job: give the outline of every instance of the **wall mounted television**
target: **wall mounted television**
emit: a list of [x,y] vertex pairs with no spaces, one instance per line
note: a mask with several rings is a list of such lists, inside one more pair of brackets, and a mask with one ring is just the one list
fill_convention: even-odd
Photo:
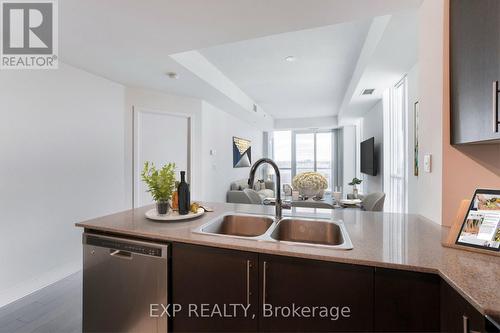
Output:
[[367,174],[373,176],[377,176],[377,165],[375,153],[375,138],[373,137],[362,142],[360,146],[361,163],[361,173]]

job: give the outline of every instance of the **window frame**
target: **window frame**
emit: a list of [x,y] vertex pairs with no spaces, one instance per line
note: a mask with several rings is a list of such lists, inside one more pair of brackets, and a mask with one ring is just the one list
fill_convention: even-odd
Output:
[[[317,162],[317,134],[324,133],[331,133],[330,160],[330,175],[329,186],[330,188],[327,192],[331,191],[336,186],[338,186],[337,181],[337,177],[335,173],[336,157],[336,140],[335,129],[309,129],[305,130],[302,129],[298,130],[276,130],[272,132],[280,132],[289,131],[291,134],[291,168],[280,168],[280,170],[291,170],[291,180],[297,175],[297,160],[296,147],[297,135],[304,134],[313,134],[313,157],[314,155],[313,164],[313,168],[314,172],[318,172]],[[273,160],[275,156],[274,137],[273,137],[273,145],[272,154]],[[325,168],[321,168],[321,170],[329,170]]]

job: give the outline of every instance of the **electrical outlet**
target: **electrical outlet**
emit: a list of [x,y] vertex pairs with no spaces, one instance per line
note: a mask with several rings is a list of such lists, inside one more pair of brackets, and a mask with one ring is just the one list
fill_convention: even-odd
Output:
[[431,172],[432,156],[431,154],[428,154],[424,156],[424,171],[428,173],[430,173]]

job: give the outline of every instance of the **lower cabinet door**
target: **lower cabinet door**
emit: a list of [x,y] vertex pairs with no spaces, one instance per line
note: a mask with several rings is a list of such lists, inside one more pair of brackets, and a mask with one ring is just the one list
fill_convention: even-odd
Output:
[[375,270],[374,331],[393,332],[438,332],[440,328],[440,279],[438,275],[388,269],[376,268]]
[[447,283],[441,279],[441,332],[485,332],[485,321],[483,316],[455,290]]
[[259,321],[260,331],[304,332],[337,331],[371,331],[373,320],[373,269],[368,267],[273,256],[259,255],[259,262],[261,315]]
[[258,330],[258,313],[257,309],[258,297],[258,255],[254,253],[175,243],[172,247],[172,306],[180,305],[183,309],[175,313],[172,326],[174,332],[231,332],[250,331],[254,332]]

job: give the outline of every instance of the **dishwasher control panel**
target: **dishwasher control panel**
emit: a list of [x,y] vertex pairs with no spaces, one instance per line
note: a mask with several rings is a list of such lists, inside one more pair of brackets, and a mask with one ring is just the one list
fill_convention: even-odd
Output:
[[158,257],[162,257],[162,249],[158,247],[151,246],[139,244],[131,242],[123,241],[119,239],[113,238],[113,239],[91,235],[87,235],[86,240],[86,244],[96,246],[134,253]]

